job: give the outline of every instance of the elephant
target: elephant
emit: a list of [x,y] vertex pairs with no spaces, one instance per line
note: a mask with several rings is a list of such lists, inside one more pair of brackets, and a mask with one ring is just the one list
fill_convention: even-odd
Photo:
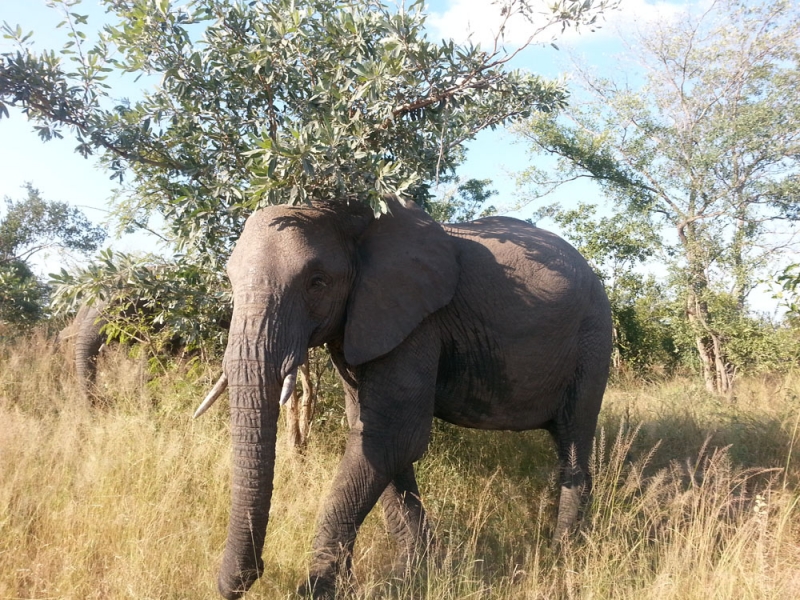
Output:
[[[115,324],[117,330],[126,325],[132,325],[143,330],[147,327],[150,334],[161,335],[165,327],[163,322],[153,322],[153,316],[159,312],[161,305],[136,294],[135,290],[130,289],[116,292],[105,290],[106,298],[84,301],[71,323],[57,334],[57,342],[72,342],[72,356],[74,360],[75,370],[83,396],[95,403],[101,399],[96,388],[97,360],[104,343],[109,339],[109,334],[102,329],[110,323]],[[173,334],[167,339],[160,339],[158,349],[174,356],[188,353],[184,341],[178,334]],[[215,324],[221,332],[228,328],[230,321],[230,311],[219,307]],[[113,331],[110,339],[123,340],[146,340],[148,336],[117,335],[117,331]]]
[[83,303],[72,322],[58,334],[58,342],[72,341],[74,353],[75,368],[81,391],[84,397],[94,400],[96,396],[95,385],[97,366],[97,358],[107,336],[100,332],[107,322],[103,315],[103,311],[107,303],[100,301],[93,304]]
[[434,417],[468,428],[503,430],[546,429],[555,441],[560,468],[560,493],[554,535],[555,544],[573,528],[591,485],[588,463],[601,404],[608,378],[612,343],[611,309],[602,282],[579,252],[557,235],[510,217],[489,217],[462,224],[440,225],[414,203],[393,196],[384,198],[389,212],[380,215],[361,202],[318,201],[299,206],[269,206],[251,213],[229,259],[226,270],[233,289],[234,308],[220,379],[198,410],[199,415],[227,388],[229,392],[232,446],[232,497],[228,530],[217,581],[218,592],[227,599],[240,598],[264,571],[262,556],[272,493],[278,416],[283,382],[292,378],[312,347],[326,345],[344,388],[349,431],[344,453],[318,517],[307,578],[299,585],[298,594],[315,598],[334,598],[337,574],[349,573],[356,534],[367,515],[380,499],[388,527],[406,561],[432,539],[413,469],[429,444]]
[[[108,336],[102,329],[114,318],[114,313],[122,306],[126,307],[120,314],[123,318],[135,315],[138,310],[151,310],[143,307],[137,298],[128,295],[112,300],[98,300],[91,304],[87,302],[83,303],[72,322],[58,334],[58,340],[73,340],[74,351],[73,355],[76,374],[82,395],[94,404],[101,400],[96,386],[97,360]],[[170,351],[179,351],[182,347],[179,339],[175,335],[169,345]]]

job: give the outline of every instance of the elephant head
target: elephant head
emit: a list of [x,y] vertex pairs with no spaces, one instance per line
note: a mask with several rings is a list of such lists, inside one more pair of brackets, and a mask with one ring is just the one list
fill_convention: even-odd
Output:
[[306,359],[309,348],[327,343],[340,347],[347,363],[351,368],[384,355],[398,345],[426,317],[450,301],[458,281],[458,264],[450,240],[441,227],[419,208],[392,198],[389,202],[390,213],[377,218],[367,206],[337,204],[296,207],[279,206],[265,208],[250,216],[226,267],[233,289],[234,308],[223,365],[224,375],[208,400],[217,397],[226,384],[230,394],[232,450],[232,504],[226,545],[218,579],[219,592],[226,598],[239,598],[263,572],[262,554],[272,493],[277,424],[282,385]]

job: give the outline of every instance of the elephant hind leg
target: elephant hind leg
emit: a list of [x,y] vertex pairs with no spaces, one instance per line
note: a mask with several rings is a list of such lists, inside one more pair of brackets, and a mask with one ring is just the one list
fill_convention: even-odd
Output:
[[578,367],[571,382],[564,391],[560,408],[547,427],[556,442],[560,468],[561,489],[556,527],[552,542],[557,545],[574,527],[584,501],[588,499],[592,485],[589,463],[599,413],[609,374],[609,359],[611,351],[610,321],[603,316],[608,304],[598,305],[598,314],[583,324],[578,345],[580,352],[577,362]]
[[569,444],[568,449],[562,450],[559,443],[560,489],[557,520],[553,538],[554,545],[558,545],[576,524],[580,510],[585,498],[589,495],[591,487],[591,476],[586,465],[587,461],[580,460],[576,444]]
[[581,507],[590,494],[592,485],[589,463],[598,416],[607,378],[601,372],[599,377],[588,379],[584,378],[576,381],[565,391],[565,398],[560,410],[547,427],[556,444],[559,463],[561,486],[556,527],[553,536],[553,544],[558,544],[572,529],[577,521]]
[[433,545],[433,538],[420,497],[413,466],[412,464],[404,471],[396,476],[380,497],[387,529],[398,543],[400,554],[399,558],[403,569],[408,574],[416,557],[421,555]]

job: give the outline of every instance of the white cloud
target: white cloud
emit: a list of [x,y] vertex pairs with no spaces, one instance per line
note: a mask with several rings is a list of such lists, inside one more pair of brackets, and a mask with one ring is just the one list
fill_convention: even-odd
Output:
[[[434,38],[451,38],[460,43],[469,40],[484,47],[491,46],[500,30],[503,19],[499,5],[487,0],[450,0],[444,12],[431,12],[427,21]],[[558,41],[577,42],[611,34],[615,28],[673,19],[684,13],[688,5],[686,2],[677,3],[664,0],[621,0],[619,9],[607,13],[597,23],[602,27],[592,33],[589,27],[584,27],[577,33],[571,27],[562,34],[557,26],[543,32],[535,39],[539,42],[549,42],[555,36]],[[547,20],[545,14],[534,25],[519,15],[513,15],[506,24],[503,40],[507,46],[518,46],[526,42],[530,37]],[[547,0],[540,0],[543,14],[546,10]]]

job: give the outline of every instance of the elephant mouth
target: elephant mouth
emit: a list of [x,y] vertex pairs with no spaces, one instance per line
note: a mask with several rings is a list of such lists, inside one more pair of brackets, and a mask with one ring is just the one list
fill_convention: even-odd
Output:
[[[193,419],[198,418],[210,408],[228,387],[228,379],[227,374],[223,372],[210,391],[193,414]],[[281,406],[286,404],[295,388],[297,373],[299,366],[295,366],[284,379],[279,402]]]

